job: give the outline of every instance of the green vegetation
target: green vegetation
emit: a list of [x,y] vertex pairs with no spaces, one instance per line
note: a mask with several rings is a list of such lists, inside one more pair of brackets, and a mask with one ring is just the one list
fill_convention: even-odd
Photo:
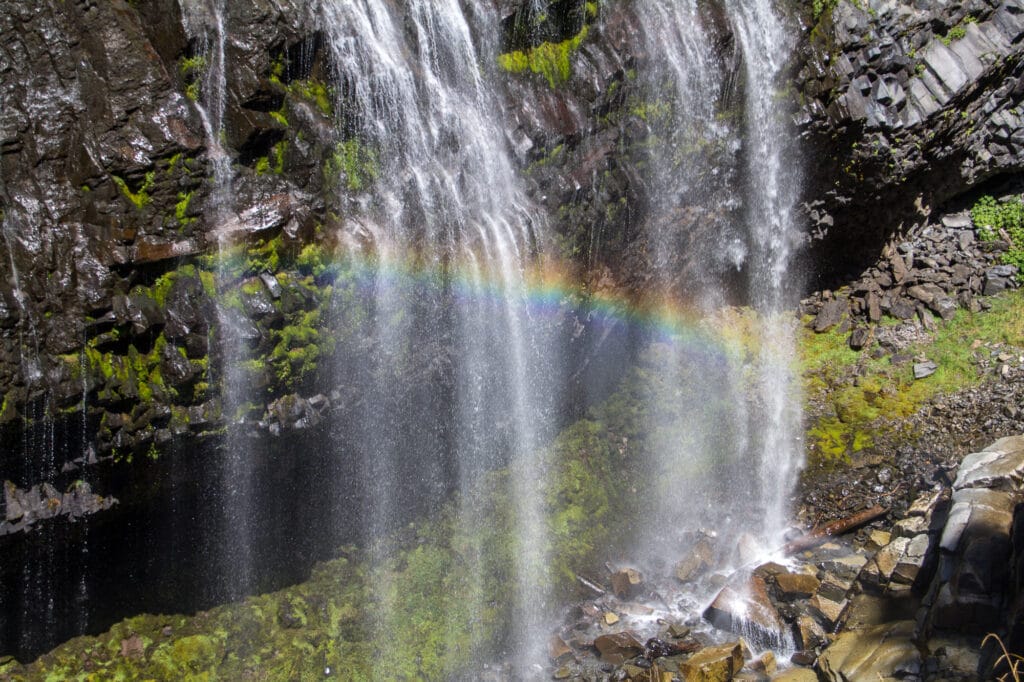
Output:
[[289,122],[286,116],[283,112],[279,111],[272,111],[268,113],[272,119],[276,122],[285,127],[289,127]]
[[185,93],[189,100],[196,102],[200,99],[201,93],[201,86],[202,76],[206,69],[208,64],[205,55],[198,55],[191,57],[182,59],[179,65],[179,71],[186,84]]
[[155,183],[156,171],[150,171],[145,174],[143,182],[137,191],[132,191],[125,179],[115,175],[111,176],[112,180],[122,193],[137,209],[141,210],[148,206],[151,201],[150,193]]
[[831,13],[834,8],[838,4],[838,0],[812,0],[812,14],[814,19],[817,20],[824,14]]
[[834,331],[818,335],[806,329],[800,341],[805,394],[812,405],[824,406],[825,411],[813,416],[808,431],[810,463],[827,465],[844,462],[853,454],[872,446],[878,437],[892,434],[893,420],[910,415],[934,397],[977,384],[984,378],[976,364],[976,348],[989,344],[1004,344],[1024,349],[1024,292],[1018,290],[993,300],[993,309],[985,313],[973,313],[962,310],[935,332],[930,342],[908,348],[905,353],[910,357],[925,356],[938,365],[937,373],[925,380],[914,381],[912,363],[893,365],[888,358],[873,359],[866,353],[859,353],[849,348],[845,333]]
[[982,241],[992,241],[1000,238],[1001,233],[1006,235],[1010,240],[1009,248],[1003,255],[1002,259],[1005,264],[1018,266],[1018,279],[1024,282],[1024,200],[1019,196],[1000,202],[989,196],[982,196],[971,210],[972,219]]
[[197,219],[189,215],[189,209],[195,192],[179,192],[178,197],[178,201],[175,207],[175,218],[181,226],[186,226],[194,222]]
[[350,192],[358,192],[363,190],[379,178],[380,168],[376,152],[364,144],[358,138],[352,138],[336,144],[333,152],[325,161],[323,171],[326,186],[331,187],[336,185],[343,177],[347,188]]
[[966,35],[966,25],[972,23],[976,23],[977,19],[972,16],[967,16],[965,19],[955,26],[950,29],[946,35],[938,37],[939,39],[944,45],[948,46],[952,44],[952,42],[963,39]]
[[[271,146],[270,155],[257,158],[254,170],[257,175],[262,175],[272,172],[279,175],[283,174],[288,146],[288,140],[282,140]],[[287,125],[286,118],[283,125]],[[277,112],[272,112],[272,116]]]
[[331,116],[333,113],[333,93],[322,83],[316,80],[310,79],[292,81],[287,87],[288,91],[295,96],[313,103],[320,112],[326,116]]
[[576,36],[558,43],[546,42],[524,51],[514,51],[499,55],[498,60],[499,66],[507,72],[518,74],[528,71],[541,75],[546,79],[550,87],[554,88],[568,81],[571,76],[571,59],[588,34],[588,27],[584,26]]

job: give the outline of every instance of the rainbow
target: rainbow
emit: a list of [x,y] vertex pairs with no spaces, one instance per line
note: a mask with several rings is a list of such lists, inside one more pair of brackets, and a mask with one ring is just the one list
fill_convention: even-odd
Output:
[[339,277],[352,282],[362,293],[448,290],[456,302],[477,305],[483,304],[496,309],[511,303],[531,317],[556,317],[570,310],[581,312],[605,329],[619,327],[637,331],[655,342],[702,350],[716,356],[737,356],[756,344],[760,322],[750,309],[733,307],[711,312],[662,292],[631,292],[607,282],[588,283],[577,268],[549,257],[505,278],[491,268],[484,270],[435,258],[412,257],[402,258],[366,257],[349,253],[342,257],[332,258],[328,267]]

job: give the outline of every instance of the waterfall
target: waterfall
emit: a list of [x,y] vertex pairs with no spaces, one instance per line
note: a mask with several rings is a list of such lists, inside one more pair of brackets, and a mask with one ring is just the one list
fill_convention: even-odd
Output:
[[746,222],[751,240],[749,298],[764,318],[758,385],[762,414],[758,423],[760,500],[765,515],[759,531],[765,537],[780,539],[788,517],[786,505],[792,479],[802,462],[802,449],[798,441],[800,428],[798,377],[794,376],[796,320],[791,315],[803,283],[792,269],[792,256],[802,237],[794,216],[799,196],[802,176],[794,147],[796,138],[788,113],[779,103],[778,92],[785,87],[784,69],[797,35],[777,15],[770,0],[744,0],[730,5],[735,32],[745,56],[746,90],[746,172],[748,191]]
[[[498,18],[476,6],[472,24],[456,0],[413,0],[400,8],[382,0],[332,0],[323,4],[322,17],[337,71],[339,126],[349,147],[363,149],[380,164],[373,187],[362,190],[366,219],[346,235],[356,258],[374,261],[373,292],[363,333],[370,337],[373,352],[367,367],[340,366],[336,383],[357,386],[364,397],[358,429],[371,510],[364,526],[368,538],[379,538],[400,521],[403,499],[416,499],[443,489],[447,472],[452,472],[460,502],[457,526],[472,529],[484,521],[470,494],[485,473],[503,465],[511,471],[507,490],[516,534],[514,608],[511,657],[522,662],[539,660],[544,641],[546,546],[540,446],[549,438],[557,395],[557,355],[542,326],[530,320],[525,291],[544,228],[527,200],[509,156],[492,74],[496,45],[474,43],[474,36],[494,36]],[[415,399],[399,379],[411,345],[448,347],[435,391]],[[386,631],[388,619],[402,618],[400,605],[385,600],[377,630]],[[483,580],[483,549],[476,546],[471,574]],[[444,433],[426,433],[422,427],[436,418]],[[391,585],[377,585],[382,594],[394,593]],[[410,477],[420,488],[411,494]],[[479,584],[468,589],[479,596]]]
[[[645,3],[637,9],[650,66],[645,75],[647,118],[660,144],[651,145],[651,209],[647,227],[653,247],[652,264],[656,280],[667,296],[686,295],[708,328],[723,324],[753,324],[756,348],[734,344],[727,358],[716,361],[687,340],[676,338],[657,353],[659,380],[667,384],[648,407],[652,454],[647,473],[655,490],[649,512],[669,522],[642,530],[637,540],[641,557],[666,559],[665,548],[677,547],[688,529],[713,528],[734,541],[743,533],[760,539],[766,551],[778,545],[786,523],[788,495],[800,459],[798,399],[794,374],[795,321],[789,312],[802,283],[791,269],[791,257],[801,237],[794,216],[801,181],[788,113],[777,95],[783,84],[793,34],[767,0],[726,0],[720,10],[694,1]],[[721,309],[736,302],[750,303],[755,320],[739,319]],[[666,393],[675,396],[671,407],[661,405]]]

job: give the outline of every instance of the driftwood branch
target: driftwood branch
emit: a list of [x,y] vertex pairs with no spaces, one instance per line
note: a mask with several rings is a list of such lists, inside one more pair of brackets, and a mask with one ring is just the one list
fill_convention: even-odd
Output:
[[602,596],[606,594],[606,591],[595,582],[581,575],[576,574],[576,578],[579,583],[593,592],[598,596]]
[[881,506],[875,506],[871,508],[845,518],[825,524],[817,526],[806,534],[786,544],[783,549],[784,555],[791,555],[817,546],[826,542],[829,538],[853,531],[883,516],[888,513],[888,509]]

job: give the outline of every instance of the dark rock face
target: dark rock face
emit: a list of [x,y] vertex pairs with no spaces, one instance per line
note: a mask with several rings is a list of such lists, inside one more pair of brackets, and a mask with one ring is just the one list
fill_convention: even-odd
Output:
[[[213,306],[197,272],[183,273],[181,264],[209,250],[214,227],[205,208],[209,194],[209,157],[199,116],[190,100],[188,61],[197,48],[185,33],[178,3],[164,1],[144,3],[4,3],[1,14],[4,112],[0,116],[0,206],[7,257],[0,264],[5,316],[0,357],[0,376],[7,398],[4,421],[10,428],[31,401],[43,401],[52,412],[79,404],[83,389],[90,394],[91,421],[101,422],[99,450],[143,448],[152,443],[178,403],[185,407],[205,402],[202,392],[184,388],[205,380]],[[254,139],[269,136],[275,123],[260,107],[274,93],[266,78],[272,56],[313,37],[303,29],[305,13],[285,2],[231,3],[231,24],[248,26],[251,40],[232,42],[229,107],[237,149],[253,149]],[[279,229],[300,213],[288,199],[310,188],[310,164],[287,177],[246,176],[238,194],[250,204],[239,215],[244,228],[255,232]],[[119,417],[126,401],[141,401],[158,415],[153,429],[144,427],[136,414]],[[151,286],[163,276],[173,284],[156,297]],[[136,354],[153,359],[137,362]]]
[[895,229],[912,225],[961,193],[1018,174],[1024,166],[1024,139],[1017,111],[1024,93],[1021,87],[1021,39],[1024,34],[1024,15],[1016,4],[977,1],[955,4],[887,2],[871,9],[845,0],[825,14],[810,33],[799,68],[798,87],[804,99],[804,135],[814,150],[807,194],[810,218],[818,225],[813,258],[827,262],[825,284],[835,282],[865,266]]

